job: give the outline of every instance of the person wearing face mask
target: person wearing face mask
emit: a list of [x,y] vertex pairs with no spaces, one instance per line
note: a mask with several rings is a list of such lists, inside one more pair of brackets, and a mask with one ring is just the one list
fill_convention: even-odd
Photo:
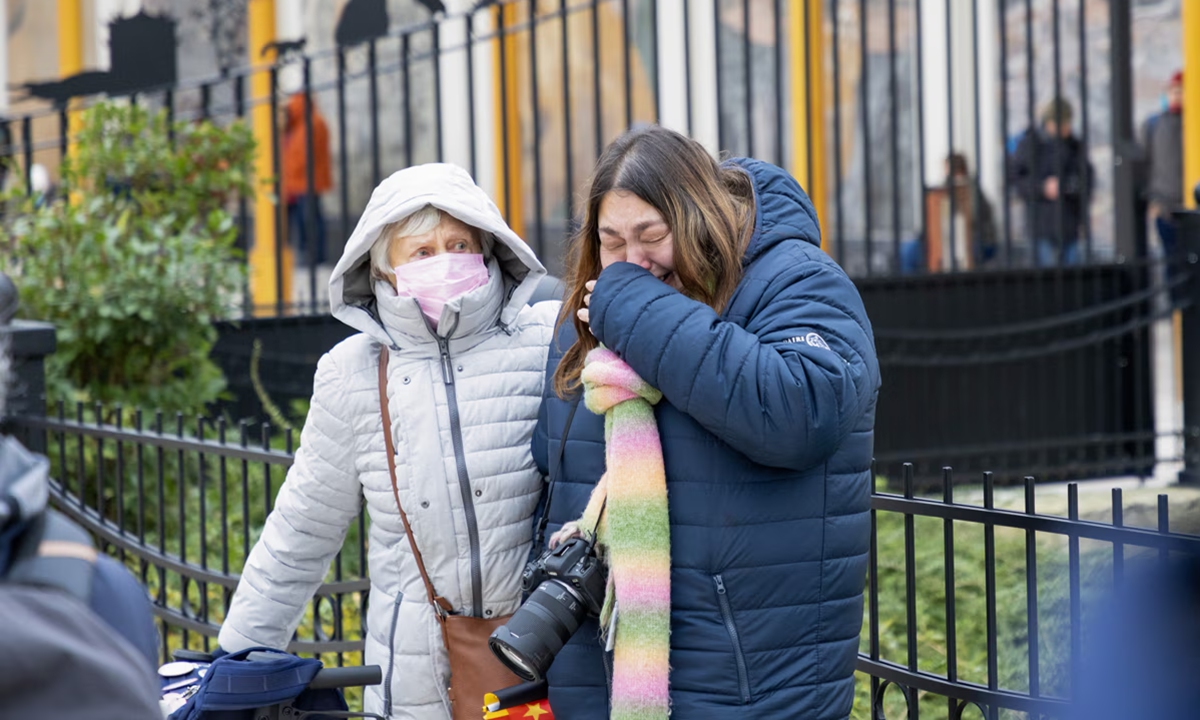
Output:
[[[377,186],[328,283],[333,316],[361,331],[333,348],[318,362],[311,405],[294,462],[244,570],[219,637],[220,649],[230,652],[257,645],[285,649],[364,501],[371,518],[369,541],[370,600],[366,620],[365,664],[378,664],[384,671],[383,685],[366,689],[365,710],[391,718],[446,720],[451,712],[448,656],[419,562],[452,614],[494,619],[515,611],[542,481],[529,449],[544,382],[545,364],[559,302],[526,305],[546,272],[529,247],[508,227],[494,204],[462,168],[433,163],[399,171]],[[415,555],[398,506],[402,507],[419,555]],[[380,393],[386,379],[386,423]]]

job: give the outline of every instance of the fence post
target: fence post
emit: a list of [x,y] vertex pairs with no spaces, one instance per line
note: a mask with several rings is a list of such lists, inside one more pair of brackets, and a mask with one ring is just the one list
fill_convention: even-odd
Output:
[[1184,263],[1191,274],[1187,283],[1181,287],[1180,296],[1190,302],[1181,312],[1181,327],[1184,468],[1179,474],[1179,483],[1200,485],[1200,211],[1179,211],[1175,215],[1181,252],[1176,261]]
[[46,433],[40,429],[32,429],[16,421],[22,417],[45,417],[47,407],[44,361],[56,348],[56,332],[54,326],[47,323],[14,319],[19,302],[16,289],[9,276],[0,272],[0,345],[7,345],[6,351],[11,361],[9,377],[0,380],[8,380],[6,403],[0,403],[0,432],[11,434],[31,451],[44,454],[47,448]]

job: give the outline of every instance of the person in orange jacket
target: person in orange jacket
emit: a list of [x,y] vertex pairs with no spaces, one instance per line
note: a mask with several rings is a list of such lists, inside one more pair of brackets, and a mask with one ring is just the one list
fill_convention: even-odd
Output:
[[[282,156],[282,193],[287,206],[289,234],[293,243],[299,248],[301,264],[323,264],[327,261],[326,227],[319,197],[332,188],[332,180],[328,124],[314,102],[311,106],[312,141],[311,146],[312,178],[310,186],[309,171],[309,146],[307,134],[306,106],[312,101],[308,92],[299,92],[292,95],[287,103]],[[310,242],[315,245],[310,252]]]

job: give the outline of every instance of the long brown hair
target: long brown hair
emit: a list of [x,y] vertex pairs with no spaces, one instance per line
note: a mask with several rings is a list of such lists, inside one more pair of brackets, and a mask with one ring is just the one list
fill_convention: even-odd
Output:
[[749,175],[738,167],[721,167],[700,143],[656,124],[624,133],[607,147],[595,167],[589,186],[582,225],[574,235],[568,257],[566,279],[567,291],[558,324],[574,322],[578,339],[565,354],[554,375],[555,390],[562,398],[578,392],[585,356],[599,344],[585,323],[576,316],[582,307],[588,281],[597,279],[602,269],[599,253],[599,217],[602,200],[613,190],[629,191],[659,211],[673,235],[674,270],[686,295],[722,312],[742,277],[741,260],[754,225],[754,192]]

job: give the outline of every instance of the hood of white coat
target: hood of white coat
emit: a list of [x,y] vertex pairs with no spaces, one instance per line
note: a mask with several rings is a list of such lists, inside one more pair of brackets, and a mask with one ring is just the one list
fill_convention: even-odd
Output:
[[492,236],[491,252],[503,276],[506,297],[497,322],[508,327],[533,294],[546,270],[529,247],[506,223],[496,205],[463,168],[454,165],[437,163],[415,166],[398,171],[386,179],[375,189],[330,278],[329,293],[332,315],[346,324],[369,335],[383,344],[391,345],[392,341],[381,323],[377,306],[376,283],[371,279],[369,250],[385,227],[415,212],[426,205],[431,205]]

